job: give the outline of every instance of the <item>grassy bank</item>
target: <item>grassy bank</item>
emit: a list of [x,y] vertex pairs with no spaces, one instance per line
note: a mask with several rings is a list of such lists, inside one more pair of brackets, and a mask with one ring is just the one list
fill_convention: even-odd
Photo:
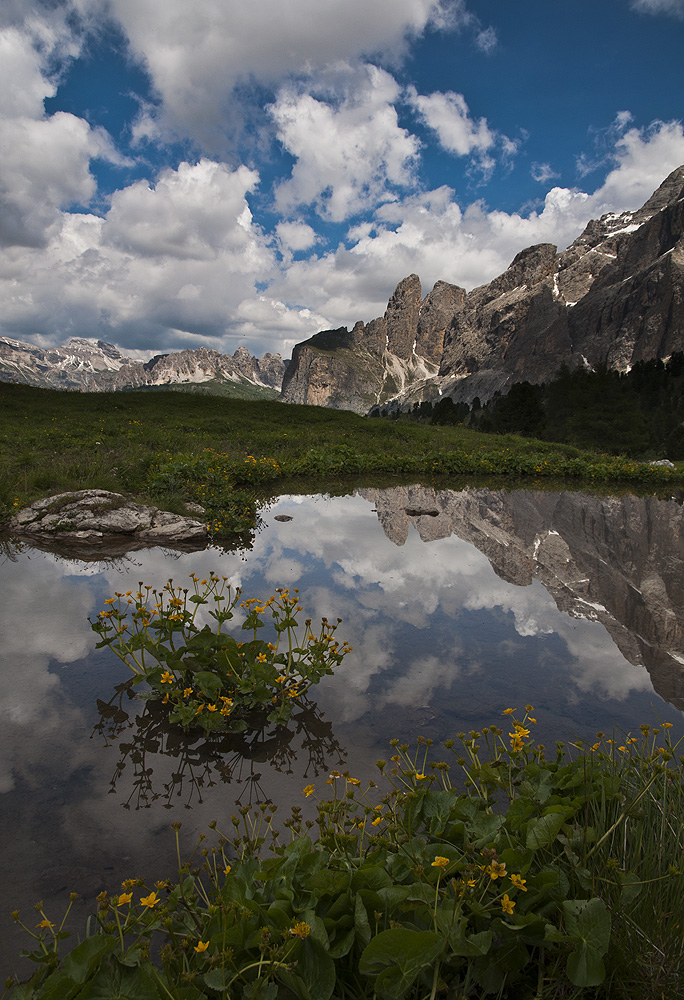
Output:
[[136,876],[98,896],[99,909],[82,941],[65,954],[59,918],[36,904],[37,916],[13,915],[26,928],[37,970],[30,983],[11,989],[12,1000],[135,998],[139,1000],[254,1000],[413,1000],[505,998],[509,1000],[566,1000],[588,997],[610,1000],[660,1000],[680,996],[684,960],[683,769],[678,747],[671,745],[666,726],[612,739],[598,733],[595,745],[559,745],[550,753],[533,741],[532,705],[518,716],[507,709],[504,729],[494,725],[436,746],[423,739],[413,751],[393,740],[390,760],[377,762],[378,776],[365,787],[352,774],[333,771],[325,782],[307,785],[280,835],[275,829],[275,806],[245,807],[227,823],[213,824],[213,839],[202,838],[193,857],[179,864],[178,879],[148,884]]
[[32,499],[65,490],[99,488],[145,496],[173,509],[181,509],[184,501],[201,501],[219,531],[242,530],[254,516],[256,492],[274,491],[276,482],[285,478],[377,473],[414,476],[424,480],[447,475],[499,475],[625,483],[681,484],[682,474],[615,457],[593,455],[568,446],[515,437],[484,434],[461,427],[435,427],[404,420],[393,421],[373,420],[347,412],[313,407],[287,406],[276,402],[225,399],[181,393],[67,393],[0,383],[0,520]]

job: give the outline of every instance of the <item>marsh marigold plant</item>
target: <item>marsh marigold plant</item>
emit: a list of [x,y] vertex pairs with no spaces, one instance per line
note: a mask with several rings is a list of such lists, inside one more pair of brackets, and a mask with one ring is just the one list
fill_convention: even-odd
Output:
[[[281,725],[289,719],[293,704],[326,674],[330,674],[352,648],[345,643],[340,644],[334,635],[341,620],[331,623],[324,617],[318,630],[313,631],[311,618],[299,626],[299,591],[279,589],[266,600],[243,599],[240,589],[233,589],[226,578],[213,574],[204,580],[191,573],[189,588],[177,586],[170,579],[159,591],[140,582],[138,590],[113,595],[91,626],[100,637],[97,648],[108,646],[135,674],[135,683],[146,681],[150,689],[148,696],[168,707],[169,720],[186,729],[198,725],[208,733],[227,729],[238,731],[246,728],[245,714],[257,710],[267,711],[267,721]],[[225,625],[242,612],[241,630],[251,636],[241,641],[228,632]],[[213,624],[200,624],[200,609],[205,609]],[[265,629],[273,641],[259,637]]]

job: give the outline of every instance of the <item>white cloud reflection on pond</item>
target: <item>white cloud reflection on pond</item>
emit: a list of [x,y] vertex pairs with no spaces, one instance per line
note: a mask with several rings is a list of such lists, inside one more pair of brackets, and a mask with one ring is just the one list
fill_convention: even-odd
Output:
[[[394,530],[371,496],[283,498],[266,515],[251,551],[174,553],[155,547],[109,563],[83,563],[31,550],[1,564],[0,773],[2,847],[10,876],[3,893],[9,908],[73,888],[89,896],[133,872],[160,874],[173,861],[168,824],[182,811],[186,844],[214,818],[229,816],[243,787],[205,778],[187,812],[185,796],[152,800],[150,807],[136,810],[131,762],[111,789],[120,749],[90,735],[97,720],[96,699],[109,699],[116,683],[127,678],[127,670],[109,651],[94,652],[95,637],[88,623],[112,593],[136,588],[140,580],[158,587],[170,578],[183,585],[192,571],[204,577],[213,570],[243,588],[245,596],[267,596],[276,586],[298,587],[306,616],[344,619],[337,635],[350,641],[355,652],[313,692],[341,745],[348,751],[348,765],[359,777],[374,775],[373,760],[387,754],[387,741],[394,735],[410,741],[419,733],[439,740],[496,720],[505,706],[535,704],[539,737],[546,741],[610,729],[613,722],[628,728],[653,719],[651,706],[681,729],[681,714],[657,696],[637,650],[630,663],[620,651],[632,642],[621,623],[610,625],[577,616],[580,605],[596,619],[601,603],[592,592],[576,598],[573,615],[557,606],[570,600],[559,584],[553,594],[526,569],[518,575],[525,585],[506,581],[474,543],[458,536],[446,507],[455,499],[428,493],[428,499],[442,504],[438,517],[412,519],[424,535],[446,534],[425,542],[407,523]],[[304,764],[277,773],[261,760],[247,766],[261,775],[260,792],[285,803],[300,802]],[[518,579],[510,524],[502,516],[487,527],[489,542],[510,561],[497,568]],[[149,761],[156,789],[172,784],[178,760],[151,751]],[[531,528],[521,553],[540,548],[538,527]],[[275,513],[291,515],[292,521],[276,522]],[[141,712],[141,703],[130,703],[128,713]],[[538,571],[549,574],[550,561]]]

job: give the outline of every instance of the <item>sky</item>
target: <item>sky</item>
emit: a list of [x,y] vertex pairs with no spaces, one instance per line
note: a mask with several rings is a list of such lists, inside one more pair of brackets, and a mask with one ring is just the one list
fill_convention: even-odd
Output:
[[288,358],[294,345],[319,331],[381,316],[397,283],[411,272],[420,275],[424,295],[441,279],[472,289],[501,273],[522,248],[545,241],[564,248],[580,234],[589,219],[640,207],[671,170],[684,162],[684,0],[512,0],[192,0],[3,0],[0,4],[0,335],[46,348],[75,337],[99,338],[136,357],[203,346],[232,354],[241,345],[258,357],[270,350]]

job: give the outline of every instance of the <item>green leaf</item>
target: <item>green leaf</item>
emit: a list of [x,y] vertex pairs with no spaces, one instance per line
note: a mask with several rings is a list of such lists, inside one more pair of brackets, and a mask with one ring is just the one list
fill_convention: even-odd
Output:
[[550,813],[541,817],[537,820],[530,821],[527,828],[526,843],[526,847],[531,850],[536,850],[553,842],[564,823],[566,818],[564,813]]
[[429,829],[432,836],[439,836],[446,826],[449,820],[454,802],[454,794],[448,790],[440,789],[431,789],[425,793],[423,801],[423,810],[425,817],[430,819]]
[[592,953],[586,946],[582,945],[568,957],[567,966],[567,974],[570,981],[575,985],[581,987],[599,986],[605,977],[605,967],[602,958]]
[[531,816],[535,810],[532,802],[526,797],[521,796],[514,799],[510,804],[506,812],[506,823],[509,829],[516,831],[520,830],[524,824]]
[[462,937],[455,937],[453,942],[450,940],[451,949],[453,954],[466,957],[477,957],[486,955],[490,951],[492,940],[492,931],[488,930]]
[[306,941],[315,941],[327,952],[329,944],[327,931],[323,920],[311,909],[306,909],[300,915],[300,919],[309,925],[311,931]]
[[[381,899],[387,912],[391,913],[397,909],[400,905],[410,897],[411,893],[411,886],[388,886],[377,891],[377,894]],[[434,893],[432,893],[432,902],[434,902]]]
[[336,895],[344,891],[348,887],[350,877],[348,872],[334,871],[327,869],[312,874],[306,881],[305,886],[307,890],[315,892],[317,896],[330,895]]
[[217,675],[209,671],[200,670],[195,673],[193,679],[194,684],[199,687],[206,696],[212,698],[217,697],[222,688],[222,681]]
[[431,966],[444,949],[445,943],[442,936],[432,931],[417,931],[405,928],[393,928],[382,932],[373,938],[360,957],[359,970],[362,974],[378,977],[375,984],[376,992],[389,997],[400,997],[406,992],[420,973]]
[[302,943],[297,962],[297,972],[305,984],[311,1000],[329,1000],[335,987],[336,976],[334,962],[323,946],[316,940],[308,937]]
[[330,944],[329,951],[330,957],[334,959],[338,959],[348,954],[352,947],[356,936],[355,928],[351,927],[347,932]]
[[219,968],[209,970],[204,974],[203,979],[204,983],[211,989],[219,991],[225,991],[227,984],[231,979],[230,973],[227,969]]
[[505,817],[493,814],[485,814],[477,818],[477,822],[473,829],[473,841],[476,847],[483,847],[495,839],[496,835],[504,823]]
[[89,981],[78,995],[78,1000],[159,1000],[159,994],[156,983],[152,975],[143,968],[128,968],[116,962],[107,962],[99,971],[93,979]]
[[643,887],[636,874],[632,872],[620,872],[619,875],[622,883],[621,898],[622,905],[630,905],[637,897],[640,893]]
[[566,930],[576,950],[568,957],[567,971],[569,979],[574,985],[582,987],[597,986],[603,981],[605,974],[602,958],[607,952],[610,940],[611,926],[610,914],[603,901],[597,897],[587,900],[564,900],[563,905]]
[[278,988],[276,983],[272,980],[265,982],[263,979],[259,978],[245,985],[242,996],[244,1000],[276,1000],[278,993]]
[[371,930],[367,914],[366,908],[360,896],[357,896],[355,900],[354,919],[354,925],[357,939],[362,947],[366,947],[371,939]]
[[365,867],[357,870],[352,877],[351,887],[355,892],[361,888],[375,890],[388,887],[392,885],[392,881],[385,868],[375,867]]
[[[82,985],[76,982],[63,971],[59,970],[51,974],[40,988],[35,992],[31,989],[26,994],[27,1000],[35,998],[41,1000],[72,1000],[81,989]],[[16,990],[12,992],[12,997],[18,996]]]

